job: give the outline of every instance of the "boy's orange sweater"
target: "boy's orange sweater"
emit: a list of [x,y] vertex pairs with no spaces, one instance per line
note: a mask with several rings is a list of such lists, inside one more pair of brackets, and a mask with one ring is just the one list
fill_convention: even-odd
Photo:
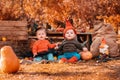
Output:
[[45,51],[48,51],[49,48],[53,48],[57,45],[54,44],[51,44],[48,40],[40,40],[36,41],[33,45],[32,51],[34,53],[32,54]]

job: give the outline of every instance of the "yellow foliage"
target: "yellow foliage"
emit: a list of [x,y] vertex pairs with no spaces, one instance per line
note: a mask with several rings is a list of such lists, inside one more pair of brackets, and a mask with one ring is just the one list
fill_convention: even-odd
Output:
[[[54,20],[56,20],[64,22],[68,17],[72,18],[77,21],[80,19],[84,21],[85,22],[89,22],[87,23],[92,24],[92,20],[93,20],[95,15],[97,14],[101,15],[106,13],[106,15],[109,14],[113,14],[118,11],[115,10],[117,5],[119,7],[120,4],[118,4],[119,2],[119,0],[114,0],[111,2],[108,0],[97,0],[99,1],[93,0],[90,1],[86,0],[1,0],[0,5],[0,19],[8,20],[9,19],[14,20],[18,19],[23,16],[22,13],[23,13],[28,16],[27,17],[36,19],[37,17],[42,22],[47,22],[51,24],[54,24]],[[120,21],[119,15],[115,15],[114,19],[111,15],[109,18],[106,18],[106,22],[114,23]],[[79,26],[80,22],[79,24],[75,24],[78,22],[74,22],[74,23],[75,26]],[[39,17],[35,16],[38,15]],[[53,27],[55,27],[54,25]]]
[[103,20],[104,19],[106,23],[108,23],[112,24],[112,25],[114,28],[116,32],[119,26],[120,27],[119,25],[120,21],[120,15],[114,15],[116,16],[112,16],[106,17],[108,16],[103,16]]

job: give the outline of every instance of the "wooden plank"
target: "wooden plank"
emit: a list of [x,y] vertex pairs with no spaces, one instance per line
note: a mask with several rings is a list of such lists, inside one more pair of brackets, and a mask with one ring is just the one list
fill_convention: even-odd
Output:
[[120,34],[120,26],[119,26],[117,31],[118,33],[119,36]]
[[2,36],[7,35],[13,36],[16,35],[18,36],[19,35],[27,35],[29,34],[25,31],[0,31],[0,35],[4,35]]
[[34,39],[32,38],[36,39],[38,37],[34,36],[30,36],[27,38]]
[[63,37],[48,37],[54,39],[58,39],[63,40],[65,38]]
[[63,34],[63,32],[55,32],[49,31],[46,33],[51,34],[57,34],[55,35],[59,34]]
[[116,43],[119,44],[120,44],[120,34],[117,35],[117,39]]
[[[53,35],[51,34],[57,35],[58,34],[62,35],[64,33],[62,32],[53,32],[55,31],[51,32],[53,31],[49,31],[46,33]],[[79,34],[82,35],[92,35],[94,33],[87,32],[83,33],[79,32],[77,32],[78,36]]]
[[[55,36],[57,37],[53,36],[49,36],[46,38],[58,39],[64,39],[64,37],[59,37]],[[37,39],[37,37],[35,36],[30,36],[27,38],[32,39]]]
[[27,22],[25,21],[0,21],[0,38],[2,41],[2,37],[6,37],[7,40],[27,40],[28,38],[28,34],[27,29],[28,31],[27,26]]
[[6,38],[8,39],[6,40],[28,40],[28,36],[16,36],[12,37],[10,36]]
[[22,30],[23,31],[27,31],[27,27],[24,27],[20,26],[22,27],[14,26],[8,27],[10,26],[6,27],[0,27],[0,31],[14,31],[14,30],[18,31]]
[[[7,41],[14,40],[28,40],[28,35],[24,36],[4,36],[5,37]],[[2,38],[3,36],[0,36],[0,40],[2,41]]]
[[117,38],[120,38],[120,34],[119,35],[118,33]]
[[25,21],[0,21],[0,26],[4,27],[3,26],[5,27],[12,26],[24,26],[22,27],[27,26],[27,22]]

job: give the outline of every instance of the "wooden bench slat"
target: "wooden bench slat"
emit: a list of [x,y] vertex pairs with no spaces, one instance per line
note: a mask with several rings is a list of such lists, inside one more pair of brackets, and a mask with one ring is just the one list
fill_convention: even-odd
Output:
[[20,27],[16,26],[18,27],[14,26],[10,26],[12,27],[9,26],[7,27],[0,27],[0,31],[6,31],[17,30],[18,31],[23,30],[27,30],[27,27]]
[[7,40],[27,40],[29,38],[26,36],[22,36],[10,37],[11,36],[7,37]]
[[27,26],[27,22],[23,21],[0,21],[0,26],[8,27],[8,25],[11,26],[24,26],[22,27]]
[[[64,37],[55,37],[51,36],[46,38],[58,39],[64,39]],[[37,39],[37,37],[35,36],[30,36],[27,38],[32,39]]]
[[2,36],[7,35],[13,36],[18,35],[16,36],[21,35],[27,35],[29,34],[25,31],[0,31],[0,35],[4,35]]
[[118,33],[117,38],[120,38],[120,34],[119,35]]
[[[27,40],[28,38],[27,34],[26,36],[5,36],[5,37],[7,41],[14,40]],[[2,36],[0,36],[0,40],[2,40]]]
[[16,40],[14,39],[19,40],[28,40],[28,32],[27,25],[27,21],[0,21],[0,38],[5,37],[8,39],[6,40],[14,40],[12,39]]

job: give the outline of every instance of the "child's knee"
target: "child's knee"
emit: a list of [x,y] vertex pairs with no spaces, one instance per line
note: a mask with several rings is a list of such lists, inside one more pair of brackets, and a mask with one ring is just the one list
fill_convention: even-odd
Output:
[[78,60],[81,58],[80,54],[75,54],[75,58],[76,56]]
[[48,60],[53,61],[54,61],[54,57],[52,53],[49,53],[48,56]]
[[54,57],[48,57],[49,62],[50,61],[54,61]]
[[58,58],[59,61],[62,57],[63,58],[65,57],[63,55],[59,55]]

